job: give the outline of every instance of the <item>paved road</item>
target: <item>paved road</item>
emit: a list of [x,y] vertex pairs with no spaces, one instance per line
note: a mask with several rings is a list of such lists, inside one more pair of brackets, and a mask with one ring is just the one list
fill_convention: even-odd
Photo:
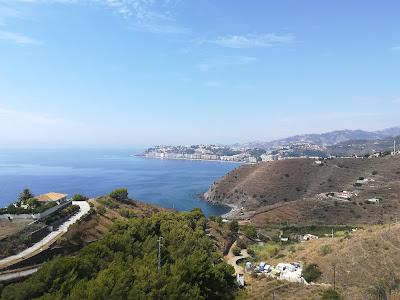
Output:
[[0,274],[0,282],[14,280],[12,279],[23,278],[29,276],[38,271],[39,268],[38,267],[34,267],[29,269],[11,272]]
[[237,266],[237,261],[244,258],[250,257],[250,255],[248,254],[246,249],[242,249],[241,251],[241,255],[239,256],[235,256],[232,251],[232,250],[236,245],[236,241],[231,247],[228,254],[225,257],[226,262],[234,267],[235,271],[235,275],[237,275],[239,273],[244,273],[244,268],[238,265]]
[[80,206],[80,211],[65,222],[56,230],[51,232],[44,238],[30,247],[19,253],[15,255],[11,256],[5,258],[0,260],[0,269],[14,264],[18,262],[33,256],[48,248],[52,244],[62,235],[67,232],[69,226],[75,223],[87,213],[89,212],[90,208],[89,203],[85,201],[73,201],[72,204]]

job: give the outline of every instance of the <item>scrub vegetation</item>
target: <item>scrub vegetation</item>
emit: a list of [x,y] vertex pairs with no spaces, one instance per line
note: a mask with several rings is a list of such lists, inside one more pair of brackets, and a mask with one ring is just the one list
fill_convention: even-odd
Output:
[[[116,221],[107,235],[102,240],[92,243],[81,250],[77,256],[71,257],[57,257],[48,262],[35,274],[22,283],[12,284],[4,288],[1,295],[1,299],[30,299],[34,298],[51,299],[232,299],[236,290],[232,267],[223,262],[220,255],[213,251],[212,243],[205,233],[206,220],[200,209],[184,213],[163,212],[147,217]],[[161,258],[160,269],[158,269],[158,241],[161,237]]]

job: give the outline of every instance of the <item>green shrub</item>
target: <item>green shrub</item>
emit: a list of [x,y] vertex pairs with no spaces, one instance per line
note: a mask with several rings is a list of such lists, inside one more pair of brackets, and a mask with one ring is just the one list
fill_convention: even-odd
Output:
[[322,296],[322,300],[340,300],[341,298],[339,292],[331,288],[328,289],[323,292]]
[[242,249],[246,249],[247,248],[247,244],[242,239],[238,239],[237,242],[237,246]]
[[308,283],[312,282],[316,280],[320,277],[322,273],[319,268],[317,264],[313,263],[306,266],[303,271],[303,277]]
[[277,243],[273,242],[269,242],[264,245],[253,245],[251,248],[254,252],[258,260],[264,261],[268,260],[272,257],[277,256],[281,248],[280,247]]
[[100,205],[97,210],[100,215],[104,215],[106,212],[106,208],[102,205]]
[[241,249],[239,247],[235,246],[234,248],[233,246],[232,252],[235,256],[239,256],[241,253]]
[[239,229],[239,226],[238,221],[234,220],[230,222],[229,227],[231,232],[234,233],[238,233]]
[[136,215],[133,210],[127,209],[123,209],[125,208],[121,209],[120,208],[119,212],[122,217],[129,218],[135,218],[136,216]]
[[80,194],[76,194],[72,197],[72,201],[87,201],[88,199],[89,198]]
[[124,201],[128,199],[128,190],[124,188],[120,188],[116,189],[109,194],[109,197],[115,200],[120,201]]
[[321,256],[324,256],[328,254],[332,253],[332,249],[330,245],[322,245],[319,249],[319,251],[318,251]]
[[241,226],[241,230],[245,236],[251,239],[253,239],[257,238],[257,232],[254,226],[248,224]]

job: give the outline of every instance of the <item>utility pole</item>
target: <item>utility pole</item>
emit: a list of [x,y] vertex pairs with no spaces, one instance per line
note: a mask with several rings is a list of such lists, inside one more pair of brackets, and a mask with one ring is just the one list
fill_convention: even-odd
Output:
[[272,294],[272,299],[275,300],[275,291],[273,291]]
[[396,155],[396,140],[394,140],[394,143],[393,150],[394,148],[393,155]]
[[336,289],[336,265],[334,262],[333,267],[333,288]]
[[160,236],[157,241],[158,241],[158,271],[160,271],[161,265],[161,251],[162,241],[163,237],[161,236]]
[[332,227],[332,232],[331,236],[333,239],[334,235],[334,231]]

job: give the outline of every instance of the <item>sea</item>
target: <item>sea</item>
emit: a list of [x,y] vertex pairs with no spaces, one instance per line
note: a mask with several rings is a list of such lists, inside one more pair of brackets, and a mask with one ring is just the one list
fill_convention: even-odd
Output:
[[205,215],[220,215],[230,211],[226,206],[214,205],[200,199],[200,195],[204,193],[215,180],[237,167],[238,163],[212,161],[176,160],[154,159],[134,156],[143,151],[139,149],[117,150],[93,150],[59,149],[55,150],[0,149],[0,207],[4,207],[15,201],[22,190],[27,187],[36,195],[53,191],[67,194],[71,196],[76,193],[92,197],[104,195],[116,188],[123,187],[128,189],[130,198],[168,208],[172,208],[181,211],[186,211],[196,208],[201,208]]

